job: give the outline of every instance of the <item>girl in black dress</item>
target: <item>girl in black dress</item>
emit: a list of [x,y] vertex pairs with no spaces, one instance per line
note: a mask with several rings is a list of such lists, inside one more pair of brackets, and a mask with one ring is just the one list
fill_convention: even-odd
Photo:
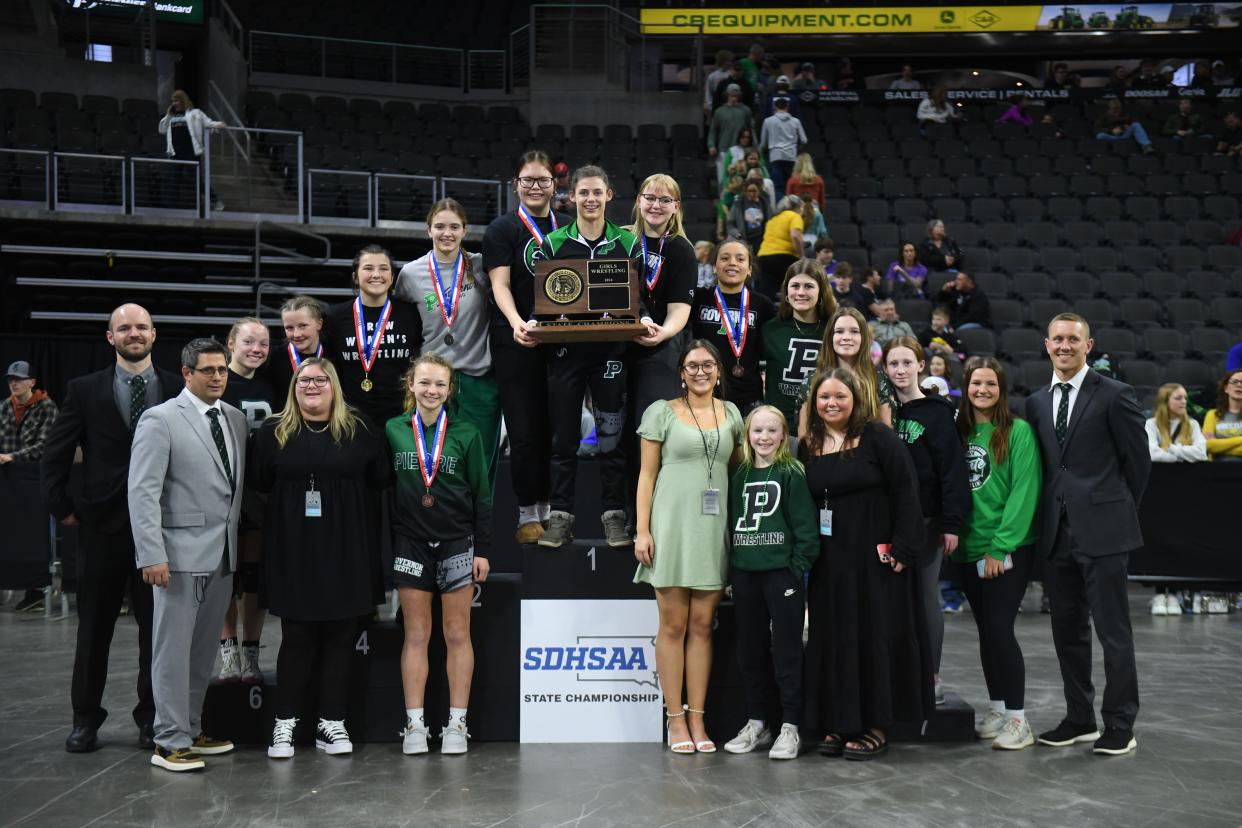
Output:
[[799,447],[812,497],[818,508],[821,553],[811,570],[808,593],[809,633],[805,659],[805,726],[827,733],[819,749],[825,755],[868,760],[887,751],[887,729],[896,721],[922,721],[932,708],[931,668],[919,613],[916,584],[909,570],[922,549],[924,531],[914,466],[900,438],[860,406],[861,389],[855,372],[837,367],[813,380],[809,428]]
[[247,461],[250,486],[270,494],[264,525],[265,546],[261,599],[282,622],[282,642],[278,658],[279,681],[274,732],[268,755],[273,758],[292,758],[294,729],[312,681],[318,681],[318,723],[316,747],[330,754],[351,753],[353,748],[344,724],[348,702],[349,666],[361,616],[369,616],[381,599],[379,553],[379,496],[393,477],[386,444],[374,426],[346,406],[336,371],[327,360],[311,357],[299,364],[289,388],[283,413],[266,421],[256,436],[253,457]]

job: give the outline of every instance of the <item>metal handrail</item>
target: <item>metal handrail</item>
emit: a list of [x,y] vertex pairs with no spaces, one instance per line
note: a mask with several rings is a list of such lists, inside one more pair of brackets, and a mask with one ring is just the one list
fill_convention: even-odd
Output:
[[226,0],[215,0],[212,4],[213,10],[223,12],[223,22],[230,37],[239,50],[245,50],[245,28]]
[[100,206],[114,207],[119,206],[122,212],[127,210],[127,201],[128,189],[126,185],[126,171],[125,156],[106,154],[71,152],[51,151],[51,171],[52,183],[49,187],[49,197],[51,209],[55,210],[59,203],[58,187],[59,179],[59,162],[61,158],[82,158],[120,161],[119,165],[121,173],[121,205],[102,205]]
[[[202,188],[201,181],[202,169],[198,162],[178,159],[130,157],[129,162],[128,190],[129,196],[129,209],[136,214],[138,211],[136,187],[136,167],[138,163],[149,164],[164,164],[190,166],[194,166],[195,184],[195,205],[193,209],[194,216],[198,216]],[[176,210],[185,208],[171,208],[165,207],[160,209]]]

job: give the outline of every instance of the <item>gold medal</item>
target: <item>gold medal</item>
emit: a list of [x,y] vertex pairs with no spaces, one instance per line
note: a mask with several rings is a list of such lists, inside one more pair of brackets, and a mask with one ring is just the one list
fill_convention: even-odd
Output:
[[363,392],[367,392],[371,391],[373,387],[373,383],[369,377],[365,377],[361,383],[361,388]]

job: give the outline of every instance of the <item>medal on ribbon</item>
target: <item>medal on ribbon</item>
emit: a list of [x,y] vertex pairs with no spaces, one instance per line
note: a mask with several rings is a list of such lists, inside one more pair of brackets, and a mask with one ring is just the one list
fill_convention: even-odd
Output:
[[[539,228],[534,217],[525,206],[524,204],[519,204],[517,212],[519,218],[539,246],[543,245],[546,236]],[[558,227],[556,217],[554,211],[549,211],[549,216],[554,232]]]
[[412,415],[412,426],[418,452],[419,470],[427,490],[421,499],[421,505],[426,508],[434,507],[435,500],[430,490],[437,474],[447,429],[447,413],[443,407],[437,419],[430,452],[421,416],[416,408]]
[[[667,233],[661,236],[658,251],[654,254],[648,254],[646,234],[640,236],[643,255],[644,280],[649,292],[653,291],[661,276],[665,260],[662,254],[667,237]],[[655,268],[651,267],[653,257],[655,261]]]
[[[465,261],[463,253],[459,250],[455,264],[452,281],[447,290],[443,284],[438,263],[433,252],[428,254],[429,272],[442,319],[447,328],[451,328],[454,323],[458,308],[458,301],[464,279]],[[453,345],[453,339],[451,331],[445,337],[446,344]]]
[[353,313],[357,348],[364,372],[364,378],[360,385],[364,392],[369,392],[374,387],[369,375],[378,355],[378,347],[392,313],[392,303],[390,298],[385,302],[371,335],[367,337],[361,295],[354,300]]
[[[292,369],[296,372],[304,358],[300,352],[295,347],[291,342],[287,346],[287,350]],[[323,351],[322,343],[319,343],[315,355],[316,358],[321,358]]]
[[749,291],[744,285],[741,290],[737,322],[735,324],[730,314],[719,286],[715,290],[715,297],[725,334],[731,351],[737,361],[732,370],[733,376],[738,377],[743,375],[745,370],[740,361],[744,349],[749,328],[749,322],[748,318],[750,295]]

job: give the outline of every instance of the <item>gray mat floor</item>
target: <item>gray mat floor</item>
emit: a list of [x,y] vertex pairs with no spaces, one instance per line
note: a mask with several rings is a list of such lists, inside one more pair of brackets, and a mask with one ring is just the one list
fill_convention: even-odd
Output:
[[[1242,736],[1238,724],[1242,700],[1242,615],[1154,618],[1146,613],[1148,591],[1133,587],[1132,600],[1143,704],[1137,729],[1138,752],[1119,758],[1094,757],[1084,748],[1034,748],[1016,753],[992,752],[985,744],[897,745],[886,758],[866,764],[824,759],[813,753],[791,762],[771,762],[763,754],[674,757],[656,745],[520,746],[516,744],[475,744],[466,757],[402,757],[396,744],[360,746],[352,757],[328,757],[302,748],[292,762],[274,763],[255,747],[210,760],[206,772],[176,776],[150,766],[148,753],[138,750],[128,711],[133,702],[135,627],[126,617],[118,625],[105,704],[113,713],[101,732],[102,750],[90,755],[68,755],[62,749],[70,724],[68,692],[76,620],[44,622],[43,617],[0,613],[0,825],[61,826],[248,826],[621,825],[630,826],[807,825],[946,826],[973,825],[1242,826]],[[1027,661],[1027,713],[1037,729],[1054,726],[1063,711],[1060,682],[1046,615],[1021,615],[1017,625]],[[967,612],[947,619],[943,674],[947,685],[977,707],[985,700],[973,619]],[[280,629],[273,624],[263,652],[264,666],[274,664]],[[1103,686],[1097,646],[1097,686]]]

